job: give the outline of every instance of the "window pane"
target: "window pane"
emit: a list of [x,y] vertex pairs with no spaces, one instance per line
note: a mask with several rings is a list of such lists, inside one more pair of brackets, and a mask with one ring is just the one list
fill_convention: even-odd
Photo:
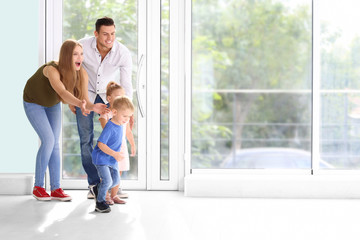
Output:
[[169,19],[169,0],[162,0],[161,3],[161,149],[160,147],[161,155],[161,167],[160,171],[161,173],[160,180],[169,180]]
[[[80,39],[84,37],[92,36],[95,29],[95,23],[97,19],[104,16],[108,16],[114,19],[116,27],[116,34],[117,40],[121,42],[128,47],[132,54],[133,58],[133,86],[135,86],[137,67],[136,63],[137,59],[137,0],[131,0],[96,1],[92,0],[63,0],[63,40],[70,39]],[[69,110],[67,106],[63,107],[63,137],[62,141],[63,167],[63,178],[82,179],[87,178],[82,166],[80,152],[80,144],[75,115]],[[130,162],[131,166],[129,171],[122,174],[122,179],[137,179],[138,175],[138,158],[137,155],[134,157],[130,157]],[[102,129],[97,117],[94,118],[94,146],[102,130]],[[135,124],[133,130],[136,146],[138,137],[137,129]],[[137,105],[136,98],[133,98],[134,104],[137,110]],[[135,122],[137,122],[137,111],[134,115]],[[131,151],[130,144],[127,150]]]
[[[319,1],[319,13],[321,28],[321,87],[320,91],[321,95],[320,151],[321,159],[331,164],[334,169],[356,169],[360,168],[359,146],[360,142],[360,93],[359,89],[360,85],[360,59],[359,55],[360,47],[360,29],[354,27],[354,23],[360,21],[360,16],[358,12],[360,5],[359,1],[351,0],[339,1],[332,0],[328,1]],[[326,166],[319,166],[326,169]]]
[[192,1],[192,159],[191,168],[311,168],[311,130],[312,40],[312,1],[308,0],[288,1],[208,0]]

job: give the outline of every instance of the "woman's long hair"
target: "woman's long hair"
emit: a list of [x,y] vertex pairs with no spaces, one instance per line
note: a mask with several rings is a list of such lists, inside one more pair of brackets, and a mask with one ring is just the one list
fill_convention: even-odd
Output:
[[83,83],[84,75],[82,69],[82,65],[79,71],[75,70],[73,62],[73,53],[76,46],[80,46],[82,48],[81,44],[74,40],[70,39],[65,41],[62,45],[60,50],[58,68],[59,66],[60,79],[64,85],[67,90],[79,99],[83,98],[84,92],[83,94],[84,88]]

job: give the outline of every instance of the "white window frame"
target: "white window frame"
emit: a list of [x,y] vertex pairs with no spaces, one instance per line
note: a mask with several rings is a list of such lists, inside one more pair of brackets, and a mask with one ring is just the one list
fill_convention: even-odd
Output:
[[[319,0],[313,0],[313,75],[312,130],[313,134],[312,139],[312,169],[307,170],[297,169],[286,170],[258,169],[191,169],[191,127],[192,85],[191,81],[192,59],[192,0],[185,0],[185,101],[185,171],[184,188],[186,196],[220,196],[243,197],[360,197],[360,170],[331,170],[319,169],[320,151],[320,115],[318,109],[320,109],[320,50],[320,25],[318,16],[316,14],[318,7]],[[269,191],[269,187],[273,187],[274,191]]]
[[148,81],[152,84],[148,84],[148,96],[147,100],[148,114],[148,141],[147,139],[148,156],[147,181],[149,190],[183,190],[184,166],[183,156],[184,148],[184,129],[183,125],[184,107],[183,101],[184,85],[184,14],[184,3],[181,1],[170,0],[170,37],[169,44],[170,57],[169,96],[169,180],[161,180],[160,143],[161,132],[160,127],[160,116],[161,112],[160,105],[161,101],[160,96],[161,77],[160,73],[161,65],[161,1],[149,1],[148,12],[148,58],[152,60],[148,62]]

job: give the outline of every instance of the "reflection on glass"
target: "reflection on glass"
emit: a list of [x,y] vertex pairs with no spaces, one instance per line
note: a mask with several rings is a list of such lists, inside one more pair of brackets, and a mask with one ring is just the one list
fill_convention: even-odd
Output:
[[161,159],[160,180],[169,180],[169,19],[169,0],[162,0],[161,3],[161,117],[161,139],[161,145],[160,150],[161,154]]
[[[95,22],[99,17],[108,16],[114,19],[116,27],[116,39],[126,45],[132,53],[133,57],[133,63],[136,63],[137,55],[137,0],[129,0],[100,1],[88,0],[63,0],[63,40],[70,39],[80,39],[89,36],[93,36],[95,28]],[[67,106],[64,106],[63,111],[62,153],[63,159],[63,179],[86,179],[86,174],[83,169],[81,161],[79,137],[77,128],[75,115],[69,110]],[[130,157],[130,171],[122,173],[122,179],[137,179],[138,173],[138,156]],[[94,120],[94,145],[102,130],[102,129],[97,116]],[[133,86],[135,86],[136,67],[136,64],[133,64]],[[133,131],[136,145],[138,137],[137,129],[135,124]],[[135,123],[137,122],[137,112],[134,113]],[[137,105],[136,100],[134,100],[135,108]]]
[[339,1],[331,0],[324,2],[319,0],[319,8],[318,12],[321,26],[321,66],[321,87],[320,91],[321,95],[320,130],[320,155],[322,159],[330,163],[337,169],[356,169],[360,168],[360,98],[360,30],[353,25],[354,22],[360,21],[360,16],[357,10],[360,6],[360,2],[352,0]]
[[[268,0],[258,1],[202,0],[204,1],[192,1],[192,157],[191,168],[311,168],[311,111],[312,21],[311,10],[312,0],[288,1],[272,1]],[[247,161],[242,157],[246,148],[255,150],[246,152],[248,159],[256,159],[247,155],[259,156],[268,151],[261,163],[254,160]],[[287,161],[289,154],[303,160],[296,162]]]

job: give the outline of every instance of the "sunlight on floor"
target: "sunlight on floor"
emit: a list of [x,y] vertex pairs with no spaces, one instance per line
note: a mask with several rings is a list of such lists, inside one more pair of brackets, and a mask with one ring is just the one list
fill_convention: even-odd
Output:
[[[59,202],[54,205],[53,209],[48,212],[45,218],[45,220],[38,229],[40,233],[43,233],[46,229],[47,228],[56,222],[60,222],[65,220],[68,215],[77,207],[80,202],[76,203],[76,202],[71,203],[67,202]],[[64,209],[64,204],[68,204],[67,205]],[[86,218],[89,214],[86,214],[85,217]]]
[[305,239],[314,240],[324,239],[329,240],[357,240],[360,233],[357,220],[360,215],[360,200],[340,199],[336,200],[318,199],[255,199],[233,198],[198,198],[184,197],[182,192],[150,191],[129,191],[130,196],[125,205],[112,205],[110,213],[101,213],[95,212],[95,201],[86,198],[87,191],[67,191],[74,199],[70,202],[60,202],[56,201],[44,202],[37,201],[31,195],[17,196],[0,196],[0,234],[3,239],[55,239],[59,240],[104,239],[139,240],[236,240],[240,239],[253,240],[301,240]]

